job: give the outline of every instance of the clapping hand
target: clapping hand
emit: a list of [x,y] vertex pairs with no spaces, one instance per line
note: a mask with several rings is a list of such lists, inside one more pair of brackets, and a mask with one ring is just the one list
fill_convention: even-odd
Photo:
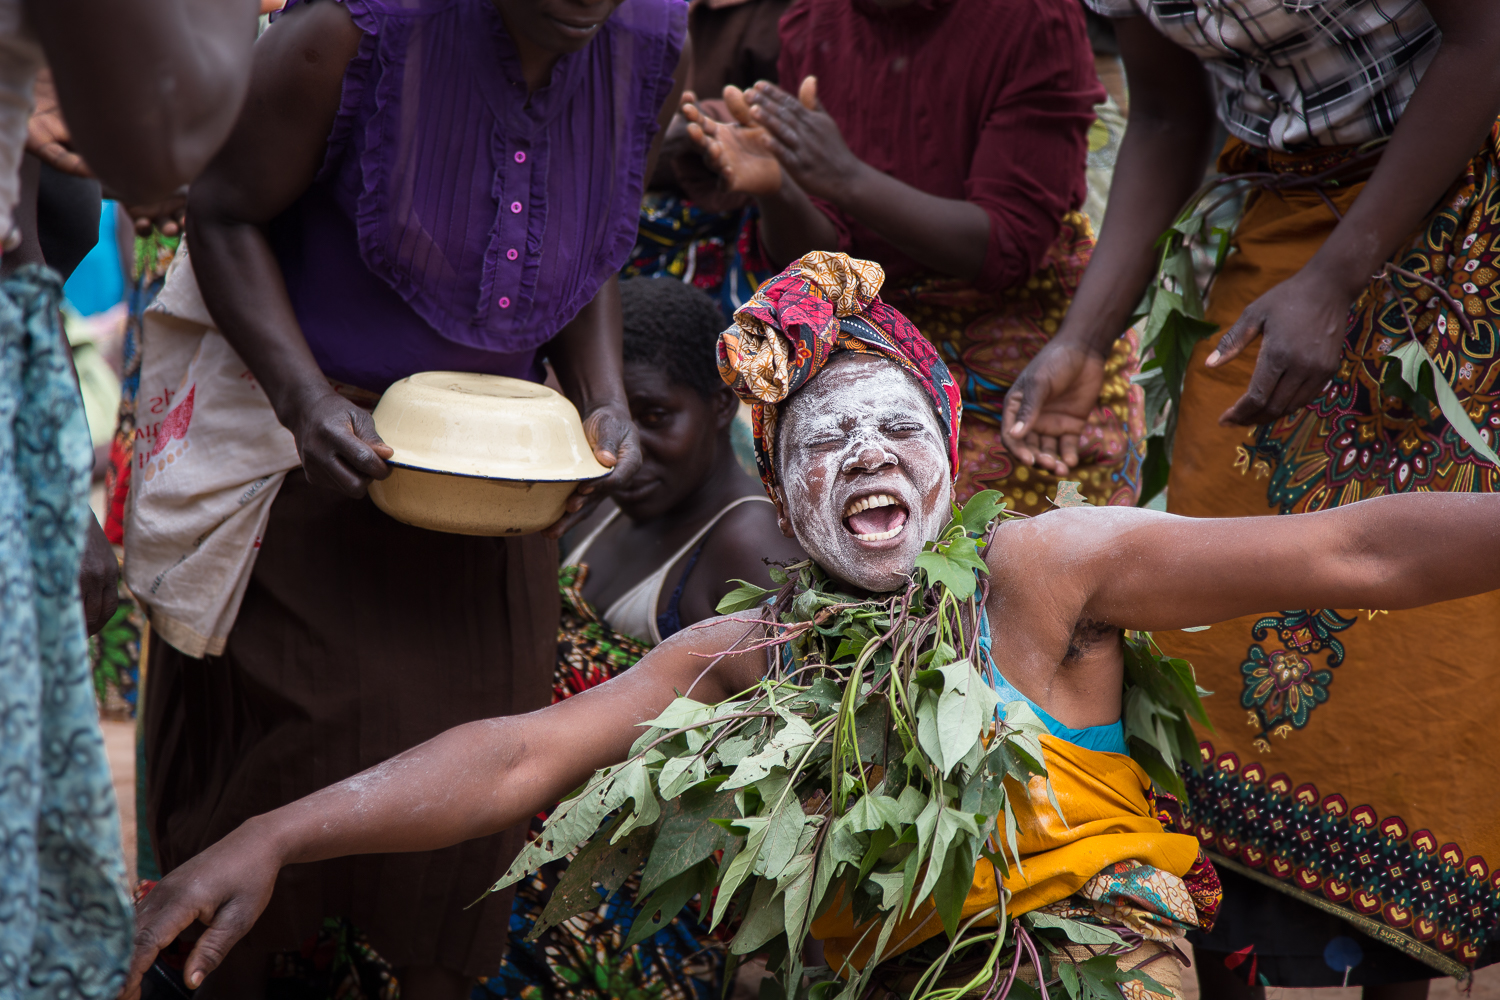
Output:
[[746,105],[744,117],[738,111],[727,89],[726,102],[739,119],[759,127],[763,132],[761,143],[802,190],[815,197],[834,202],[847,187],[850,181],[865,165],[848,147],[837,125],[817,99],[817,77],[804,78],[795,97],[773,84],[761,80],[747,94],[735,96]]
[[683,93],[682,113],[687,122],[688,135],[701,151],[707,164],[719,176],[722,191],[756,196],[775,194],[782,186],[781,168],[767,146],[765,129],[755,124],[742,91],[732,86],[724,90],[724,106],[734,122],[716,121],[691,91]]

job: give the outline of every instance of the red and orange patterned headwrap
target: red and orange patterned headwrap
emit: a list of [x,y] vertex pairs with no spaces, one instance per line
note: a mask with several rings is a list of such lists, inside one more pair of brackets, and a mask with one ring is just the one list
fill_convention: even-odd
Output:
[[821,371],[837,351],[873,352],[890,358],[917,377],[929,396],[947,434],[951,472],[956,476],[961,406],[956,382],[930,342],[901,313],[878,298],[885,272],[878,264],[837,253],[817,251],[807,254],[759,287],[753,298],[735,311],[734,324],[720,335],[717,350],[719,374],[740,398],[752,404],[754,444],[758,469],[769,496],[780,505],[775,468],[776,427],[781,404]]

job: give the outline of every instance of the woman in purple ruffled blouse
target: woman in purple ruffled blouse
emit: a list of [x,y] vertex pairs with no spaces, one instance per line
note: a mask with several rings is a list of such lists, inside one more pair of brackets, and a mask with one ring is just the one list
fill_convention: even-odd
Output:
[[[465,370],[541,380],[545,357],[582,414],[597,457],[626,480],[640,461],[622,383],[618,272],[633,245],[643,181],[659,128],[676,107],[687,7],[682,0],[311,0],[291,7],[259,40],[247,106],[225,150],[193,186],[188,206],[194,268],[208,308],[295,437],[306,476],[289,476],[274,503],[250,584],[223,655],[196,661],[163,643],[152,644],[145,726],[150,837],[165,872],[251,817],[354,773],[464,721],[531,710],[548,704],[558,618],[555,543],[540,536],[492,540],[422,531],[389,519],[364,498],[369,481],[389,475],[366,405],[392,382],[421,370]],[[203,997],[263,996],[273,957],[316,934],[324,917],[347,918],[395,968],[405,1000],[464,997],[474,977],[497,969],[511,907],[509,894],[466,909],[503,871],[520,840],[503,835],[424,855],[370,856],[287,869],[258,927],[204,986]]]

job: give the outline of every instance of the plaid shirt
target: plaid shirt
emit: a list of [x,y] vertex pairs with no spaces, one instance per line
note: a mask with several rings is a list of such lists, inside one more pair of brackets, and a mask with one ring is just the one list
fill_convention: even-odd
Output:
[[1219,116],[1230,133],[1254,146],[1289,151],[1310,147],[1356,144],[1390,134],[1442,40],[1440,32],[1421,0],[1084,0],[1091,9],[1104,16],[1122,18],[1145,13],[1164,36],[1201,58],[1216,82]]

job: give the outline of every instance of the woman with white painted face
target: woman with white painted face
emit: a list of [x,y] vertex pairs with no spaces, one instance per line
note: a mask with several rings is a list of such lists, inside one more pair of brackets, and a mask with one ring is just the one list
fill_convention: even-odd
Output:
[[[1121,629],[1176,630],[1274,606],[1404,607],[1500,587],[1500,497],[1427,494],[1382,498],[1318,514],[1236,520],[1188,519],[1132,508],[1076,508],[1004,526],[985,553],[992,583],[984,612],[1005,682],[1034,704],[1056,740],[1046,747],[1095,767],[1129,771],[1129,759],[1084,745],[1119,729],[1123,667]],[[908,579],[916,556],[948,519],[957,413],[947,371],[921,335],[877,297],[880,268],[837,255],[811,254],[760,290],[720,341],[720,374],[756,403],[757,456],[785,533],[796,537],[822,568],[851,592],[888,592]],[[158,949],[197,918],[209,925],[186,963],[188,984],[199,982],[254,923],[283,865],[360,853],[427,850],[505,828],[570,791],[597,769],[625,759],[643,721],[654,718],[682,691],[704,702],[719,702],[755,684],[767,667],[764,653],[732,651],[764,636],[764,625],[728,618],[682,632],[657,647],[630,672],[538,713],[462,725],[378,767],[248,822],[164,879],[140,909],[135,973],[149,965]],[[1180,877],[1189,865],[1174,841],[1160,866]],[[1298,552],[1297,572],[1287,572],[1286,558],[1270,552]],[[825,935],[831,947],[840,941],[836,920]]]
[[[741,581],[770,586],[769,564],[787,565],[806,558],[794,542],[780,535],[771,503],[737,459],[730,435],[739,402],[716,374],[713,349],[725,320],[714,300],[694,285],[668,277],[621,279],[623,383],[639,438],[643,463],[628,487],[615,492],[594,517],[576,528],[558,580],[563,605],[552,684],[554,702],[572,697],[629,670],[653,645],[715,614],[716,605]],[[660,1000],[715,997],[721,994],[726,965],[722,943],[690,905],[654,934],[629,948],[624,944],[638,916],[639,877],[627,879],[612,902],[551,926],[543,917],[569,864],[560,858],[518,885],[507,932],[508,948],[497,971],[486,977],[479,996],[522,1000],[540,991],[552,996],[576,983],[608,979],[613,995],[636,989]]]

